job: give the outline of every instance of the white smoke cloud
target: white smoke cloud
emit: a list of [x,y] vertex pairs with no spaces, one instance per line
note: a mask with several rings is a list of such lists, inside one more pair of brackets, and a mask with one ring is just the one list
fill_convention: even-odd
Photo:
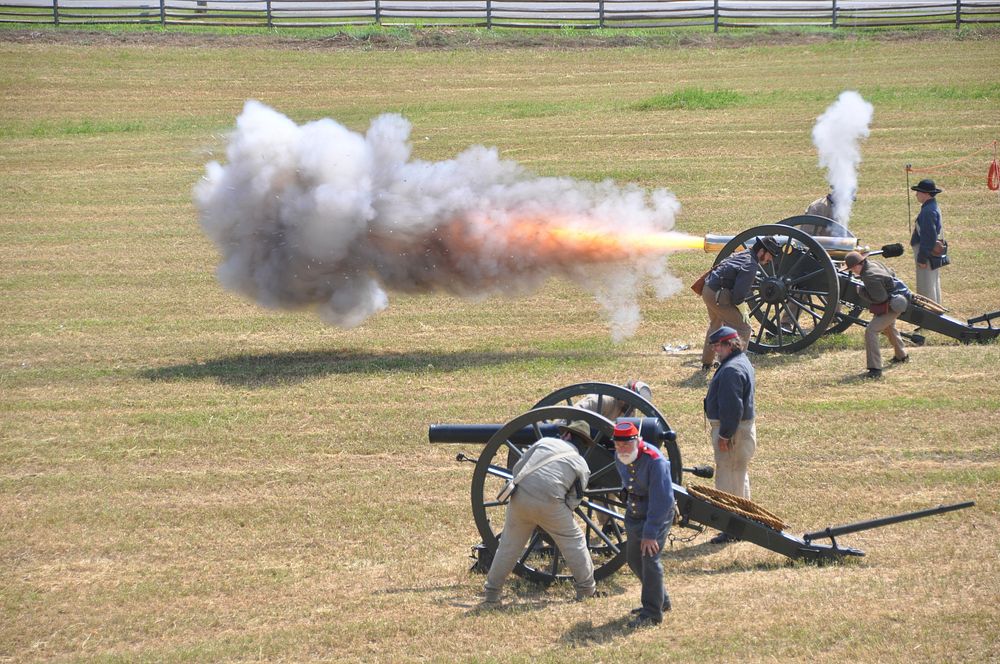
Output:
[[343,327],[356,326],[388,305],[387,291],[424,292],[439,290],[470,298],[530,293],[551,276],[565,276],[593,294],[604,308],[616,341],[635,333],[640,320],[637,294],[648,284],[661,299],[676,291],[681,283],[666,270],[663,253],[623,244],[616,249],[599,242],[568,253],[544,229],[557,227],[613,239],[623,233],[654,233],[672,230],[680,204],[669,191],[534,175],[513,161],[499,159],[496,150],[474,145],[450,160],[435,163],[411,159],[408,121],[397,115],[385,114],[373,120],[364,136],[328,118],[300,125],[261,103],[248,100],[228,143],[226,164],[211,162],[194,192],[202,227],[223,255],[217,274],[222,285],[271,308],[314,308],[325,321]]
[[838,98],[817,120],[812,132],[813,142],[819,152],[819,165],[827,169],[827,180],[832,190],[834,218],[843,225],[848,225],[858,183],[857,168],[861,160],[860,142],[869,136],[869,125],[873,116],[873,106],[854,91],[844,91]]

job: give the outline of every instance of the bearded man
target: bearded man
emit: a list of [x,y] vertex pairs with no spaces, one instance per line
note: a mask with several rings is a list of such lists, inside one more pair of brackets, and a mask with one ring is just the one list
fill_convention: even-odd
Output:
[[663,581],[662,551],[673,520],[675,503],[669,461],[658,449],[642,440],[636,427],[630,421],[616,424],[613,435],[616,452],[616,466],[628,495],[624,522],[627,534],[626,559],[630,568],[642,583],[641,597],[642,605],[632,611],[635,616],[628,625],[633,628],[656,625],[662,622],[664,611],[671,610],[671,603]]

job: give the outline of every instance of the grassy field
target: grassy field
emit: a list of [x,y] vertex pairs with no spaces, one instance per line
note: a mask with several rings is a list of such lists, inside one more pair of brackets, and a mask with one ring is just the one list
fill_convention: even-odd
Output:
[[[799,565],[745,543],[718,549],[704,537],[674,544],[666,567],[675,609],[661,628],[631,634],[622,627],[640,588],[625,572],[601,584],[610,597],[577,605],[569,587],[510,583],[511,608],[486,614],[476,608],[483,577],[468,571],[477,537],[469,506],[471,467],[452,460],[476,446],[430,446],[426,426],[439,422],[505,422],[557,387],[586,380],[645,379],[678,436],[686,464],[712,461],[700,407],[706,386],[697,352],[706,319],[700,301],[685,290],[662,302],[644,293],[642,323],[636,336],[614,345],[593,298],[558,280],[528,298],[467,301],[439,294],[391,296],[389,308],[352,331],[324,326],[311,312],[270,312],[222,290],[213,276],[219,256],[199,229],[191,192],[209,159],[222,159],[225,135],[247,98],[259,99],[300,122],[330,116],[359,131],[380,112],[401,112],[412,121],[415,157],[444,160],[474,144],[489,145],[540,174],[668,187],[683,203],[679,231],[732,233],[799,213],[827,188],[809,135],[816,118],[845,89],[856,89],[875,106],[851,228],[867,244],[908,240],[904,167],[948,163],[1000,138],[1000,33],[960,33],[918,39],[844,38],[685,48],[337,49],[142,42],[53,43],[0,37],[0,255],[3,263],[0,344],[0,661],[625,661],[1000,661],[1000,345],[966,346],[935,334],[877,386],[863,382],[863,335],[858,328],[792,356],[757,357],[759,449],[752,468],[755,500],[788,520],[792,533],[950,502],[976,500],[976,508],[843,538],[869,555],[842,565]],[[1000,246],[1000,198],[985,187],[987,152],[935,174],[954,260],[942,278],[946,304],[960,318],[1000,309],[995,257]],[[694,253],[670,258],[671,269],[687,284],[711,264],[712,256]],[[678,91],[702,87],[715,108],[675,107]],[[906,282],[915,283],[909,256],[891,262]],[[689,353],[664,354],[663,343],[692,345]]]

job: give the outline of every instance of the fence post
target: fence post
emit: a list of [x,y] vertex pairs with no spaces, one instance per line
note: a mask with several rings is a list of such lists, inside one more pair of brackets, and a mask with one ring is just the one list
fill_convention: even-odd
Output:
[[59,25],[59,13],[58,0],[53,0],[53,24],[57,26]]
[[165,26],[165,0],[159,0],[159,4],[160,20],[161,26]]
[[956,30],[960,29],[961,25],[961,20],[962,0],[956,0]]
[[374,4],[375,14],[374,19],[376,25],[381,25],[381,4],[380,0],[375,0],[375,6]]
[[836,29],[838,26],[838,5],[837,0],[832,0],[832,28]]
[[492,30],[492,0],[486,0],[486,26],[488,30]]
[[270,29],[274,28],[273,27],[272,4],[272,0],[266,0],[266,9],[267,27]]
[[600,0],[599,5],[599,27],[603,29],[605,26],[605,0]]
[[718,32],[719,28],[719,0],[714,0],[714,9],[713,32]]

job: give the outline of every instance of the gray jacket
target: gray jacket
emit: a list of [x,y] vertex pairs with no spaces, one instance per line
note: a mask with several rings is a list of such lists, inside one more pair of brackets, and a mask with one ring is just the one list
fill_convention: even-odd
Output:
[[590,475],[589,467],[575,446],[568,442],[557,438],[544,437],[530,447],[512,469],[515,476],[527,465],[536,463],[551,456],[565,452],[574,452],[574,455],[547,464],[535,470],[518,481],[518,492],[524,492],[539,500],[552,500],[558,502],[564,502],[573,510],[582,502],[573,484],[578,480],[580,493],[587,489]]
[[896,281],[894,272],[890,268],[869,259],[865,261],[860,275],[863,285],[858,287],[859,298],[867,305],[884,303],[888,300],[896,288]]
[[804,214],[819,216],[831,219],[833,219],[833,207],[830,195],[826,195],[809,204]]

